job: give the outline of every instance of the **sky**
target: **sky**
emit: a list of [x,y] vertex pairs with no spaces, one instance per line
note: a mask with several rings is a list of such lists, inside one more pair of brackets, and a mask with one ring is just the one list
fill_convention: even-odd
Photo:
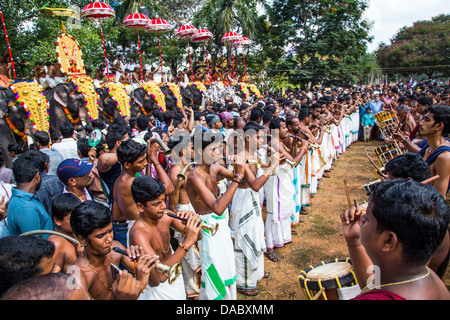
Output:
[[421,20],[431,20],[431,18],[441,14],[450,14],[450,0],[369,0],[369,8],[364,12],[364,17],[374,23],[369,35],[374,36],[373,42],[368,44],[368,51],[373,52],[377,50],[378,46],[381,42],[390,43],[390,39],[404,26],[412,26],[414,22]]

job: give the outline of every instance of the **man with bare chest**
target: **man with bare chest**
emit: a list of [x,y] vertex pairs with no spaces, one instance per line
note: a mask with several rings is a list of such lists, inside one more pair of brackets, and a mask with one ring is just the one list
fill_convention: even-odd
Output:
[[[154,178],[147,176],[141,176],[134,179],[131,188],[133,198],[139,211],[139,217],[134,224],[130,232],[130,243],[142,247],[144,252],[151,255],[155,254],[159,256],[161,262],[169,266],[173,266],[180,263],[191,248],[201,236],[200,230],[202,226],[199,216],[191,211],[182,211],[175,213],[181,218],[179,219],[168,217],[164,199],[165,189],[163,184]],[[184,287],[184,281],[182,277],[171,283],[167,281],[167,276],[155,271],[150,276],[148,292],[144,295],[146,299],[157,300],[182,300],[186,299],[186,295]],[[180,242],[178,247],[175,251],[171,248],[170,241],[170,228],[185,234],[184,239]],[[185,222],[180,221],[184,218]]]
[[[118,242],[113,241],[111,213],[109,209],[99,203],[92,201],[85,201],[72,212],[70,222],[74,234],[84,248],[83,253],[66,272],[71,274],[89,295],[95,300],[136,300],[148,284],[150,273],[155,267],[159,257],[155,255],[143,255],[142,248],[132,247],[128,250]],[[127,251],[128,256],[114,252],[111,247],[118,247]],[[126,269],[117,270],[115,266],[119,266],[122,262]]]
[[160,147],[156,142],[150,143],[146,146],[131,139],[121,143],[117,150],[117,156],[118,160],[122,165],[122,170],[120,175],[115,182],[113,190],[114,200],[112,207],[113,220],[117,222],[122,221],[127,221],[128,225],[128,232],[132,225],[139,215],[139,212],[133,199],[131,193],[131,185],[137,173],[142,173],[148,164],[147,158],[154,164],[159,179],[167,186],[166,190],[167,194],[171,193],[173,188],[169,178],[159,162],[157,156],[157,151]]
[[[209,130],[199,130],[193,134],[193,147],[196,154],[196,165],[187,178],[186,186],[187,194],[196,213],[201,215],[203,220],[210,224],[219,224],[218,232],[213,236],[208,232],[203,231],[200,252],[202,259],[202,285],[199,298],[201,300],[225,299],[236,300],[236,273],[234,260],[233,245],[230,233],[228,207],[239,184],[242,180],[244,174],[246,157],[244,153],[235,157],[235,174],[218,163],[222,161],[222,142],[220,133],[214,134]],[[226,191],[219,197],[217,183],[219,176],[232,179]]]

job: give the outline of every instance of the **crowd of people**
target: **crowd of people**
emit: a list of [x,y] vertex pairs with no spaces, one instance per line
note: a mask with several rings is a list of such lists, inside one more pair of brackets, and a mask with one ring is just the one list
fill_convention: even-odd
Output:
[[[311,205],[311,199],[332,173],[334,161],[354,143],[364,143],[372,139],[388,142],[395,141],[405,153],[391,160],[380,172],[381,180],[370,193],[368,207],[353,207],[342,214],[342,227],[358,282],[363,285],[357,299],[449,299],[449,293],[442,281],[448,263],[450,243],[448,230],[450,211],[446,201],[450,177],[450,93],[448,85],[426,82],[411,86],[410,82],[390,86],[331,88],[315,87],[309,90],[266,95],[251,103],[236,104],[231,100],[206,104],[205,108],[192,104],[176,110],[116,119],[110,126],[98,118],[77,132],[71,123],[63,124],[56,136],[37,131],[29,151],[14,150],[12,168],[0,168],[8,171],[1,185],[0,221],[0,294],[3,299],[44,299],[237,300],[237,295],[258,296],[258,282],[271,276],[263,267],[268,263],[283,263],[276,250],[292,241],[292,235]],[[398,120],[398,130],[390,137],[384,136],[374,116],[380,112],[393,113]],[[371,264],[381,269],[381,286],[371,287],[372,273],[365,272]],[[181,275],[175,281],[160,266],[182,265]],[[90,138],[93,131],[101,131],[102,139],[97,145]],[[433,177],[428,185],[420,182]],[[74,285],[68,287],[68,276]]]

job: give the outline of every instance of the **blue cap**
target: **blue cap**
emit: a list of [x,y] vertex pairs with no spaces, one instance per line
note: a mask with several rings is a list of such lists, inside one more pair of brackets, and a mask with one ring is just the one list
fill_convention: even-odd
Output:
[[84,176],[90,173],[93,167],[93,163],[88,162],[73,158],[69,158],[62,161],[59,165],[57,169],[57,175],[60,180],[65,184],[70,178]]

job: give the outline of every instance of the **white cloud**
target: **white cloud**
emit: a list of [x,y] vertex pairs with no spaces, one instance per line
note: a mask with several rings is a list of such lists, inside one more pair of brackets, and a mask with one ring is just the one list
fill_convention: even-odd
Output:
[[390,43],[390,39],[404,26],[412,26],[413,23],[420,20],[428,20],[440,14],[450,14],[450,1],[448,0],[397,0],[370,0],[369,7],[365,12],[363,17],[374,23],[370,35],[374,36],[373,42],[367,46],[370,53],[376,50],[381,42]]

